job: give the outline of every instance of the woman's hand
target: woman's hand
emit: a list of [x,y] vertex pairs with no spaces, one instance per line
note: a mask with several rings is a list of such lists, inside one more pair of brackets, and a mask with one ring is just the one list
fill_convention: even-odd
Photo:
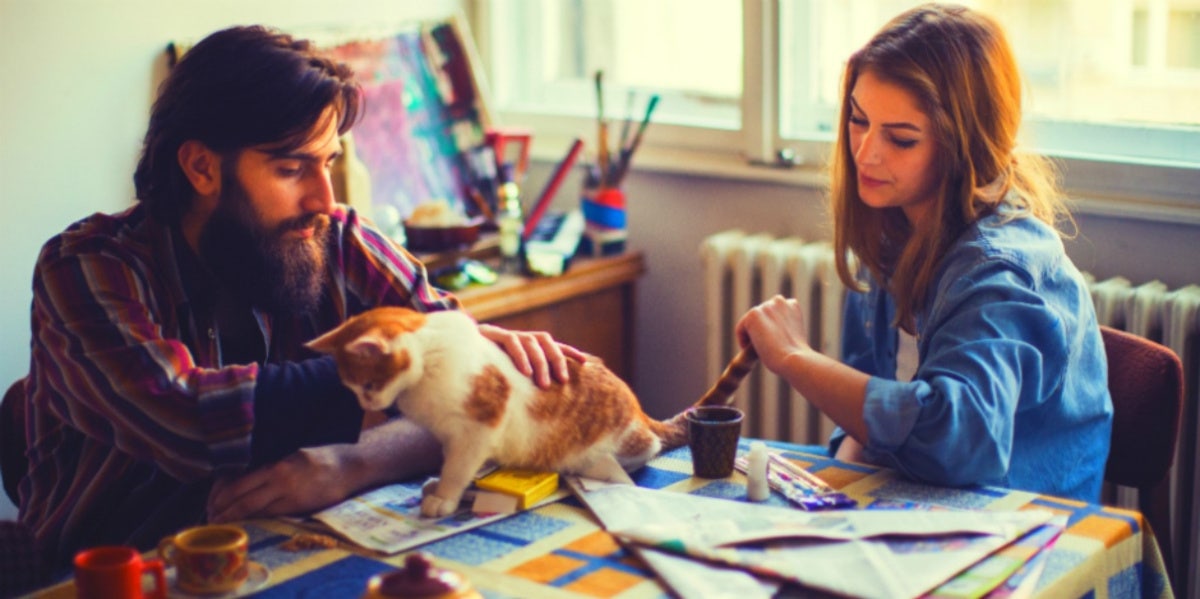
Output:
[[479,331],[486,338],[494,342],[507,352],[519,372],[531,377],[538,386],[544,388],[549,387],[553,379],[563,383],[570,381],[567,365],[568,358],[583,361],[586,357],[584,353],[574,347],[556,342],[547,332],[536,332],[514,331],[486,324],[479,324]]
[[835,459],[846,462],[867,463],[864,453],[864,447],[853,437],[848,435],[843,438],[842,442],[834,456]]
[[763,366],[777,374],[787,356],[812,349],[808,342],[808,333],[803,310],[798,300],[776,296],[751,309],[740,319],[735,328],[736,336],[741,347],[753,346]]
[[869,376],[817,351],[809,343],[804,311],[798,301],[776,296],[749,310],[734,328],[740,346],[753,346],[763,366],[783,378],[815,407],[829,417],[854,439],[868,439],[863,410]]

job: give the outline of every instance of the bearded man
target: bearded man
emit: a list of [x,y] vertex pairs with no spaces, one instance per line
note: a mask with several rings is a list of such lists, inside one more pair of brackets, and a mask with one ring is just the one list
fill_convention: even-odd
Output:
[[[41,561],[64,574],[78,549],[105,544],[125,544],[148,550],[166,535],[201,522],[310,513],[377,485],[437,471],[441,450],[428,434],[400,417],[361,432],[362,413],[351,393],[340,384],[331,357],[317,357],[302,344],[363,310],[382,305],[401,305],[424,311],[458,308],[457,300],[431,286],[423,265],[333,197],[328,167],[341,153],[340,136],[352,127],[362,108],[362,94],[347,67],[324,58],[309,43],[263,27],[236,27],[213,33],[190,50],[165,79],[154,104],[134,179],[138,203],[120,213],[90,215],[45,243],[34,273],[31,368],[26,384],[30,467],[20,486],[20,519],[34,531]],[[519,368],[543,386],[566,378],[566,361],[581,356],[542,333],[515,332],[480,324],[481,332],[506,349]]]

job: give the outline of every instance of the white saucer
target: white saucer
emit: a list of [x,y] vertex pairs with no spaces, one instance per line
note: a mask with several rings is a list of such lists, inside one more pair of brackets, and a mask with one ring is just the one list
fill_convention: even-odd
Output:
[[248,561],[248,577],[239,588],[224,593],[203,595],[191,594],[176,588],[176,573],[174,567],[166,569],[166,580],[168,588],[168,597],[180,599],[231,599],[245,596],[260,589],[269,580],[269,570],[263,565],[257,562]]

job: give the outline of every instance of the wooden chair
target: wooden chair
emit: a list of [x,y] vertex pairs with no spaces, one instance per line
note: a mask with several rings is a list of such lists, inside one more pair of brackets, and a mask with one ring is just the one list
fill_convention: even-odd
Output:
[[1141,337],[1105,326],[1100,326],[1108,362],[1108,383],[1114,407],[1114,415],[1110,451],[1105,470],[1105,482],[1138,489],[1138,508],[1145,517],[1158,540],[1168,572],[1172,576],[1172,530],[1168,474],[1173,462],[1180,428],[1183,393],[1182,365],[1178,356],[1169,348]]
[[25,387],[25,379],[21,378],[14,382],[8,389],[0,402],[0,473],[5,491],[13,503],[19,506],[18,485],[28,469],[26,454],[27,442],[25,434],[25,411],[26,406]]

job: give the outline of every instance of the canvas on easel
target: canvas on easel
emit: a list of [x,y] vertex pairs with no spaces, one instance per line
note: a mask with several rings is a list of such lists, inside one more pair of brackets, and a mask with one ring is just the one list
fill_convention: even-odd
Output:
[[[402,24],[394,27],[346,30],[288,31],[298,38],[309,39],[335,59],[350,65],[364,92],[365,110],[352,131],[354,151],[370,176],[370,204],[376,208],[391,206],[405,219],[418,204],[441,199],[462,210],[467,205],[470,182],[465,153],[484,142],[484,132],[492,124],[484,99],[485,86],[477,67],[478,59],[463,20],[457,16],[438,21]],[[191,44],[177,41],[167,47],[169,65],[179,61]]]
[[405,218],[416,206],[432,200],[444,200],[460,208],[466,205],[467,172],[463,154],[481,143],[490,121],[473,64],[471,47],[456,20],[404,27],[388,35],[347,39],[328,47],[333,57],[347,63],[354,71],[364,90],[366,111],[354,130],[356,151],[371,175],[371,199],[373,206],[392,205]]

